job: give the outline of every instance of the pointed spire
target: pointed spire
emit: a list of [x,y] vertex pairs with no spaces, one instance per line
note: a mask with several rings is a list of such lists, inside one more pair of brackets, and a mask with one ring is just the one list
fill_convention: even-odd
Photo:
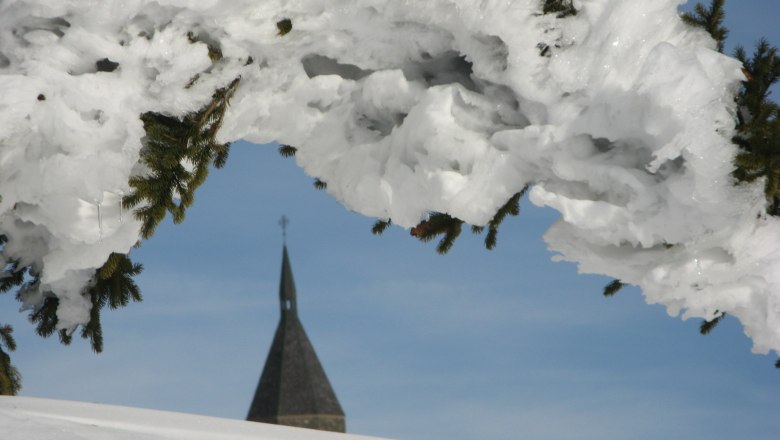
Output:
[[291,267],[289,261],[286,243],[283,247],[283,252],[281,276],[279,293],[280,299],[280,305],[283,316],[288,312],[293,314],[297,314],[296,294],[296,290]]
[[284,245],[280,289],[281,317],[247,416],[247,420],[339,432],[345,432],[345,420],[344,413],[310,341],[297,315],[296,298],[296,291],[286,245]]

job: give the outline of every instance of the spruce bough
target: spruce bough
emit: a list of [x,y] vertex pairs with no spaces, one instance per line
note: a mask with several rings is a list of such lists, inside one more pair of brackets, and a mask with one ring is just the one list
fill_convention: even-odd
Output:
[[[146,140],[142,154],[142,162],[150,170],[146,175],[132,177],[129,182],[133,191],[122,200],[123,208],[136,208],[135,215],[142,223],[141,234],[144,239],[150,238],[167,213],[171,213],[175,224],[183,221],[186,210],[194,202],[194,191],[205,181],[211,164],[220,169],[227,160],[229,145],[215,142],[229,102],[241,79],[237,77],[228,85],[215,91],[211,101],[199,111],[180,117],[174,117],[157,113],[146,113],[140,116],[146,132]],[[100,354],[104,345],[101,321],[101,311],[106,308],[115,309],[143,299],[134,278],[143,271],[143,265],[132,262],[128,254],[112,253],[104,264],[94,272],[91,283],[85,288],[83,295],[89,297],[91,303],[90,320],[81,327],[80,337],[89,340],[93,351]],[[57,311],[60,302],[54,292],[43,292],[46,297],[40,305],[31,311],[29,318],[39,336],[48,337],[56,333],[63,344],[71,344],[74,329],[58,329]],[[11,363],[9,353],[16,349],[11,326],[0,326],[0,394],[15,395],[21,387],[21,375]],[[40,288],[39,276],[33,266],[20,266],[19,261],[11,261],[5,268],[6,276],[0,279],[0,293],[18,288],[17,299],[27,290]],[[0,235],[0,246],[7,241],[7,237]]]
[[[735,185],[753,182],[759,179],[764,179],[764,193],[766,200],[766,214],[772,216],[780,216],[780,106],[768,98],[771,93],[770,88],[780,80],[780,60],[777,56],[777,48],[773,46],[763,37],[757,42],[752,56],[748,56],[744,48],[739,46],[735,49],[734,57],[741,61],[745,78],[735,101],[738,107],[736,133],[731,141],[738,146],[738,152],[734,159],[735,168],[732,174]],[[682,14],[683,21],[689,24],[706,30],[716,42],[718,51],[723,52],[729,31],[723,24],[725,17],[725,0],[712,0],[708,8],[699,2],[695,7],[693,13]],[[707,335],[726,317],[725,313],[716,312],[716,318],[700,323],[699,332],[703,335]],[[604,296],[612,296],[625,285],[618,280],[614,280],[604,288]],[[780,369],[780,359],[774,365]]]

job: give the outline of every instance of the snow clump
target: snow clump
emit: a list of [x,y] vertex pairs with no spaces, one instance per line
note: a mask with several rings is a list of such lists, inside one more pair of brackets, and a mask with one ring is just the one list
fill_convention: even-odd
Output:
[[[757,352],[780,351],[780,226],[777,219],[765,216],[761,185],[733,185],[735,94],[743,77],[739,62],[717,52],[709,35],[682,23],[676,10],[681,0],[575,0],[576,16],[541,15],[541,0],[429,0],[409,3],[372,0],[102,0],[11,0],[0,3],[0,230],[8,239],[2,258],[34,266],[42,282],[22,295],[26,306],[35,307],[49,294],[60,298],[59,327],[69,329],[88,321],[89,302],[80,292],[111,252],[127,252],[138,240],[140,223],[119,207],[131,176],[147,172],[139,163],[145,137],[140,115],[152,111],[178,117],[208,104],[214,91],[241,77],[220,133],[220,141],[278,142],[295,146],[297,162],[306,172],[326,182],[328,192],[351,210],[411,228],[432,211],[444,212],[478,226],[486,223],[503,203],[529,183],[531,202],[560,210],[562,217],[544,236],[557,258],[577,262],[582,272],[605,274],[641,287],[649,303],[665,304],[670,314],[711,319],[725,312],[740,319]],[[283,35],[275,24],[289,19],[293,29]],[[219,49],[222,58],[211,59],[209,46]]]

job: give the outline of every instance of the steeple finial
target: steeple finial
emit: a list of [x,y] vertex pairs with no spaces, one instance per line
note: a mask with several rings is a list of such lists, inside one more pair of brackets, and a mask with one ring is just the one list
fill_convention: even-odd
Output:
[[286,232],[287,226],[290,222],[286,215],[282,215],[281,220],[280,218],[279,225],[280,225],[282,229],[283,241],[286,242]]

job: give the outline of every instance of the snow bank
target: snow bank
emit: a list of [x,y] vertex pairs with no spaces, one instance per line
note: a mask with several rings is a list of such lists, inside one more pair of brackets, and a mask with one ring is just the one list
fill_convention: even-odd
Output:
[[[33,263],[42,275],[42,288],[25,296],[31,307],[49,290],[61,298],[60,326],[65,329],[86,321],[88,305],[79,293],[92,270],[102,264],[111,251],[126,252],[138,238],[139,222],[121,213],[117,200],[128,191],[128,177],[144,171],[137,166],[144,133],[139,115],[150,110],[179,116],[204,106],[215,89],[242,77],[220,135],[222,140],[277,141],[298,147],[298,165],[328,184],[328,192],[348,208],[408,228],[432,211],[445,212],[473,224],[485,224],[497,209],[526,184],[532,184],[531,201],[558,209],[563,217],[544,237],[561,258],[579,263],[580,271],[605,274],[640,286],[650,303],[664,304],[673,316],[712,318],[725,311],[741,320],[757,351],[780,350],[780,268],[778,219],[764,217],[761,185],[735,187],[732,181],[734,94],[742,77],[739,62],[716,52],[708,34],[683,25],[677,14],[678,0],[579,0],[578,15],[561,19],[542,14],[539,0],[430,0],[410,3],[369,0],[94,1],[12,0],[0,4],[0,195],[0,228],[10,239],[3,256]],[[120,64],[113,72],[97,71],[96,62],[106,58]],[[292,31],[281,37],[275,23],[286,18],[292,21]],[[212,63],[207,45],[219,48],[224,58]]]
[[87,403],[20,397],[0,396],[0,438],[8,440],[215,440],[368,440],[380,438],[334,433],[260,423],[160,411]]

